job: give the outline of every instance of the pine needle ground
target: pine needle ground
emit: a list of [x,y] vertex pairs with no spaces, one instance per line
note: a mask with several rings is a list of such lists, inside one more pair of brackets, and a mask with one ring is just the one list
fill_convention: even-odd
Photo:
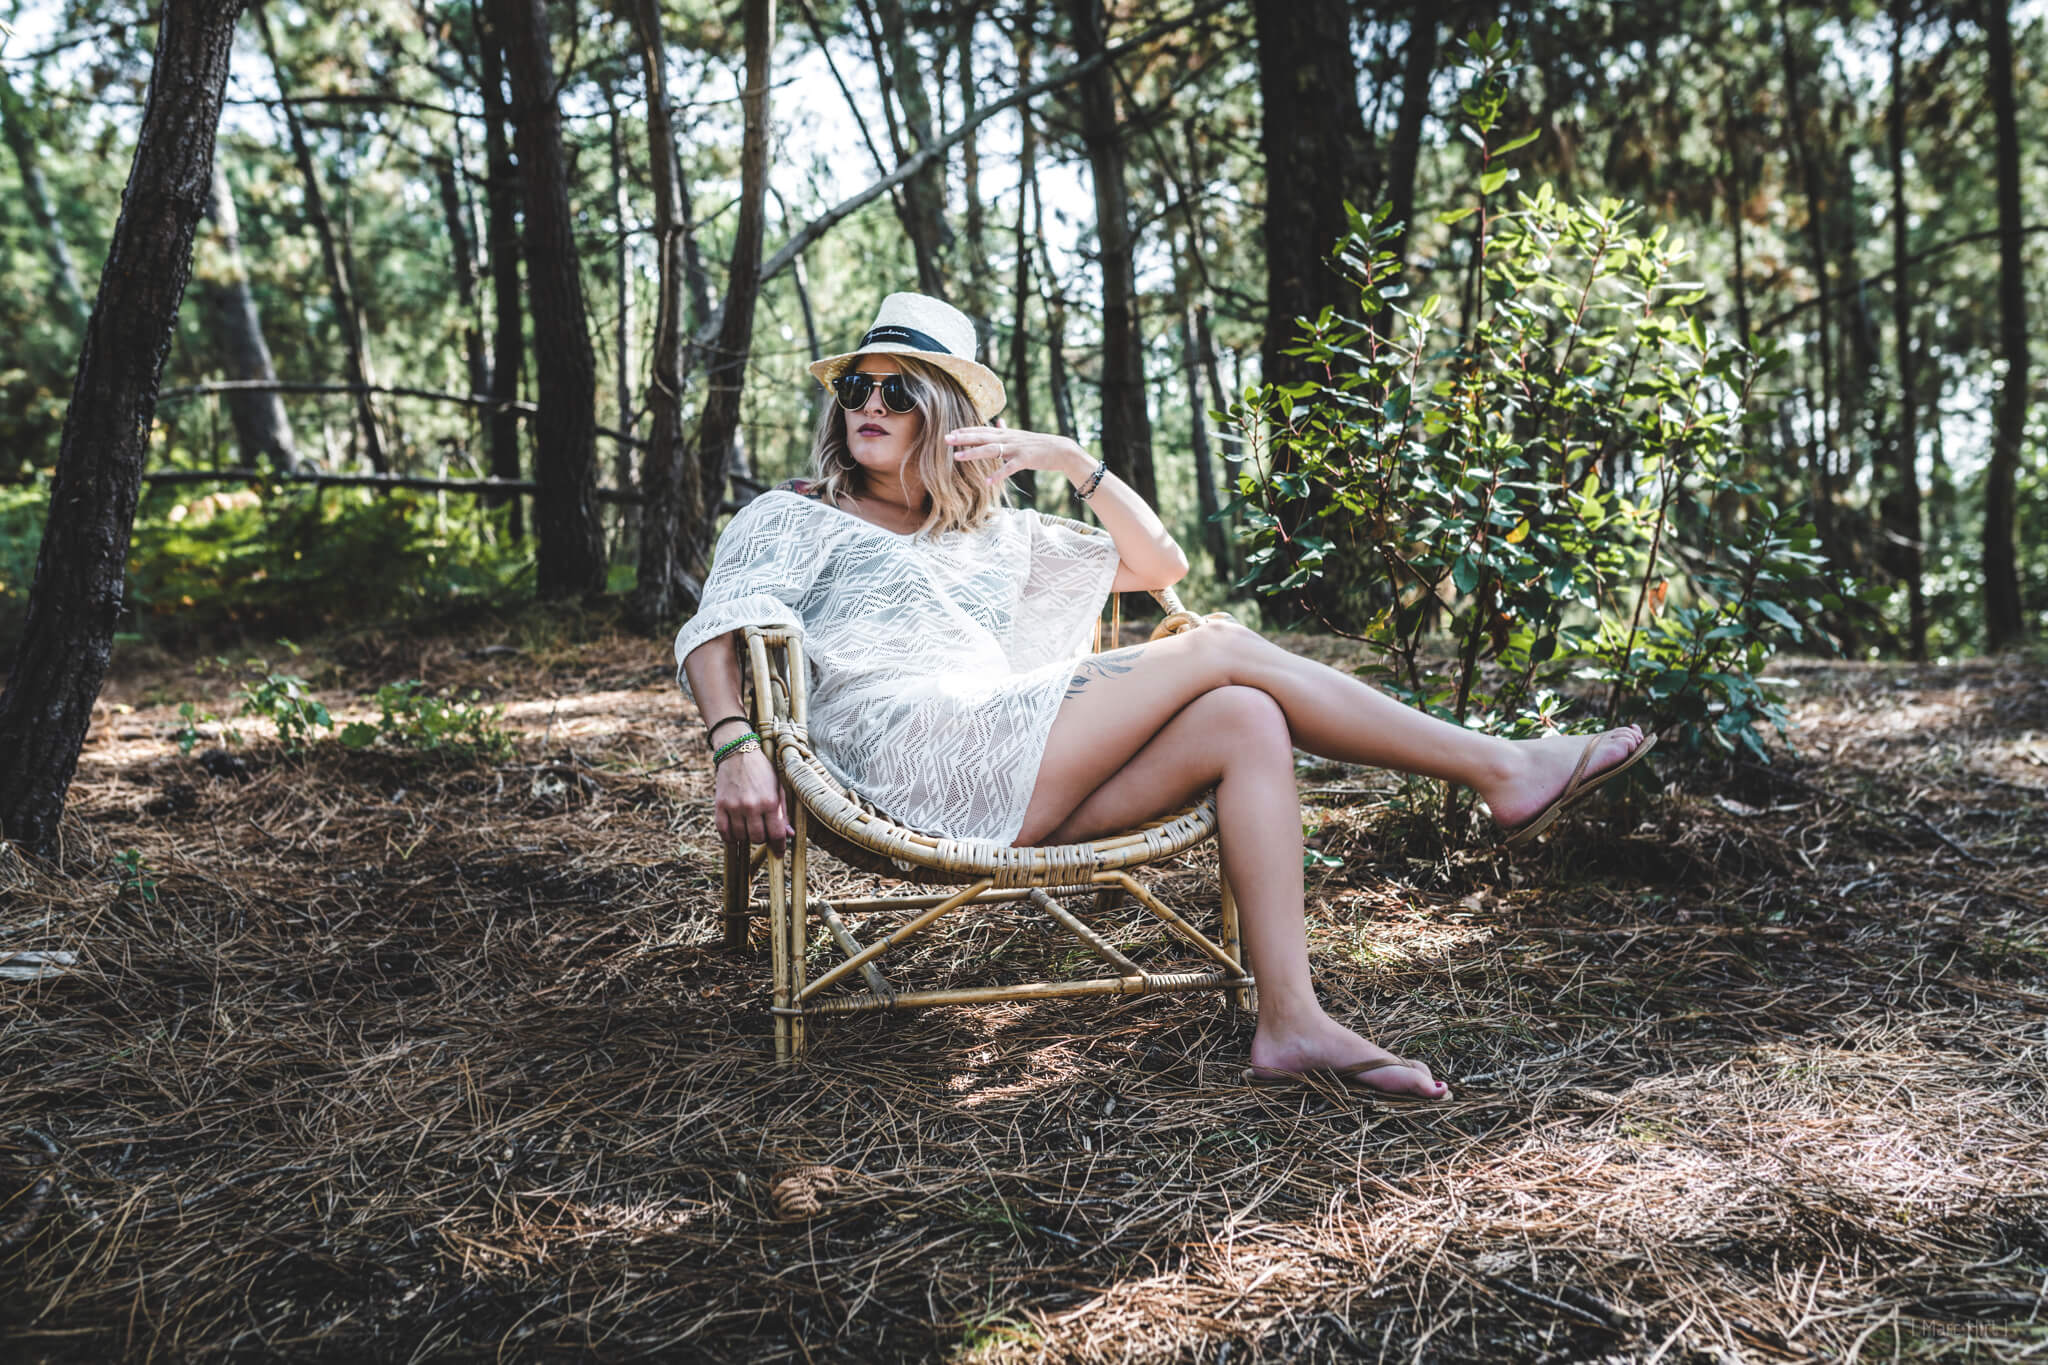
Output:
[[[294,662],[342,717],[367,714],[369,691],[406,676],[506,704],[520,754],[489,768],[319,746],[291,761],[252,724],[237,764],[177,752],[178,701],[227,710],[227,682],[166,657],[133,664],[110,684],[82,761],[62,858],[52,867],[0,846],[0,952],[73,952],[62,975],[0,982],[0,1307],[7,1358],[24,1360],[1539,1361],[2019,1360],[2048,1356],[2048,681],[2019,664],[1909,667],[1795,664],[1801,757],[1765,769],[1658,765],[1667,790],[1593,807],[1532,855],[1443,849],[1425,790],[1355,769],[1304,770],[1319,867],[1310,872],[1312,952],[1328,1007],[1452,1079],[1459,1099],[1432,1110],[1239,1084],[1251,1022],[1207,995],[1036,1003],[825,1020],[801,1064],[772,1063],[763,934],[745,955],[717,948],[720,861],[709,817],[709,763],[657,644],[562,620],[476,626],[454,636],[332,638]],[[990,913],[914,955],[922,982],[965,983],[1077,963],[1075,944],[1026,917]],[[1209,918],[1213,849],[1164,876],[1169,898]],[[1135,949],[1149,931],[1114,910],[1096,925]],[[821,859],[826,895],[859,880]]]

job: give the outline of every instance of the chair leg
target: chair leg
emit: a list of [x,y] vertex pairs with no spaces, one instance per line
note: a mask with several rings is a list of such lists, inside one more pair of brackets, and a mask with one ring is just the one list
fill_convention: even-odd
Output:
[[[810,900],[808,892],[808,813],[792,794],[787,797],[791,810],[794,833],[791,839],[791,880],[786,912],[789,938],[786,959],[791,1005],[797,1004],[806,983],[806,954]],[[794,1060],[803,1054],[806,1044],[806,1020],[801,1016],[791,1016],[788,1021],[790,1028],[790,1059]]]
[[[1230,885],[1219,869],[1218,878],[1220,893],[1222,948],[1237,963],[1240,973],[1245,972],[1245,957],[1240,928],[1238,907]],[[1229,991],[1229,999],[1233,1009],[1248,1010],[1253,1008],[1251,988],[1237,987]]]
[[723,914],[724,928],[723,944],[729,951],[743,948],[746,943],[751,896],[752,867],[749,845],[743,840],[738,843],[725,845],[724,896]]
[[768,857],[768,889],[772,979],[771,1004],[777,1012],[773,1015],[776,1057],[779,1063],[791,1058],[791,1016],[779,1012],[791,1008],[795,1003],[790,987],[786,960],[789,937],[786,928],[788,897],[786,882],[787,863],[785,857],[776,854],[771,845]]

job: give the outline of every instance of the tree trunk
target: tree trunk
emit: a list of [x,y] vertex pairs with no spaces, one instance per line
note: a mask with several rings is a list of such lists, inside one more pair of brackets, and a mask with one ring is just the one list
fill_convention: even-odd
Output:
[[2017,470],[2029,396],[2029,349],[2026,328],[2026,281],[2023,273],[2020,162],[2013,83],[2014,65],[2008,0],[1984,0],[1990,89],[1996,125],[1996,190],[2001,237],[1999,282],[2001,347],[2006,362],[1996,409],[1992,452],[1986,475],[1983,565],[1987,648],[1995,653],[2018,645],[2026,635],[2015,560],[2014,533]]
[[369,390],[376,384],[361,327],[350,276],[326,208],[316,163],[290,96],[291,86],[279,57],[264,6],[259,2],[254,8],[258,31],[282,100],[278,107],[303,182],[306,214],[320,244],[333,310],[342,333],[347,379],[355,389],[356,414],[365,455],[375,472],[390,472],[377,415]]
[[469,210],[464,201],[459,182],[460,171],[455,154],[435,166],[445,224],[448,232],[457,295],[463,317],[465,369],[469,393],[481,396],[488,392],[489,366],[484,347],[477,305],[477,262],[470,234]]
[[0,126],[17,161],[27,206],[41,236],[53,269],[52,298],[75,332],[82,332],[88,318],[81,282],[47,185],[40,168],[34,123],[26,104],[15,91],[4,67],[0,67]]
[[698,428],[696,451],[699,492],[695,507],[685,507],[689,570],[700,579],[708,567],[714,528],[723,499],[731,463],[758,296],[765,207],[769,134],[769,82],[776,13],[775,0],[744,0],[746,79],[742,100],[744,118],[739,219],[718,332],[706,369],[707,393]]
[[17,657],[0,701],[0,835],[39,855],[56,853],[63,806],[107,668],[124,589],[124,572],[160,379],[191,268],[194,235],[208,202],[215,139],[240,0],[164,0],[156,54],[130,174],[84,339],[61,440],[46,523]]
[[[1033,291],[1028,211],[1037,194],[1036,128],[1028,107],[1020,108],[1019,184],[1015,233],[1015,261],[1012,316],[1011,377],[1008,390],[1009,410],[1005,419],[1021,430],[1032,430],[1031,371],[1031,340],[1028,322],[1028,304]],[[1014,47],[1018,86],[1028,86],[1032,79],[1032,35],[1036,17],[1036,0],[1024,0],[1016,21]],[[1021,470],[1012,477],[1027,503],[1035,507],[1039,498],[1035,471]]]
[[600,593],[606,583],[606,561],[595,495],[595,367],[574,234],[544,0],[488,0],[501,36],[514,109],[515,144],[524,212],[522,237],[534,331],[538,411],[533,420],[539,492],[535,498],[536,588],[544,598]]
[[1438,55],[1436,7],[1427,0],[1415,0],[1412,6],[1405,65],[1402,101],[1389,156],[1387,194],[1392,220],[1402,226],[1390,245],[1391,252],[1405,263],[1405,247],[1411,231],[1422,125],[1428,115],[1430,86]]
[[1191,446],[1195,465],[1198,506],[1204,542],[1208,550],[1213,570],[1220,584],[1228,584],[1233,573],[1226,529],[1217,518],[1220,507],[1210,448],[1205,404],[1202,395],[1202,369],[1197,332],[1191,321],[1192,305],[1183,309],[1179,324],[1191,425]]
[[1908,649],[1916,662],[1926,658],[1926,616],[1923,576],[1921,496],[1917,470],[1918,437],[1913,348],[1911,276],[1905,263],[1909,257],[1904,162],[1906,137],[1903,41],[1911,0],[1891,0],[1891,96],[1888,117],[1888,147],[1892,185],[1892,253],[1895,266],[1892,288],[1899,407],[1893,454],[1893,489],[1883,506],[1888,555],[1895,576],[1906,581],[1909,598]]
[[[933,142],[931,113],[916,55],[905,25],[900,0],[875,0],[881,39],[887,43],[887,62],[876,59],[886,84],[895,91],[910,145],[897,147],[899,162]],[[940,158],[911,177],[904,185],[906,224],[916,256],[921,292],[940,298],[947,297],[943,261],[952,244],[952,234],[945,217],[945,166]]]
[[1834,404],[1834,342],[1828,305],[1830,271],[1824,217],[1826,210],[1818,169],[1809,141],[1788,0],[1780,0],[1781,45],[1788,115],[1787,136],[1800,170],[1808,214],[1807,233],[1816,290],[1821,300],[1817,309],[1821,389],[1816,407],[1818,421],[1813,462],[1815,525],[1823,547],[1836,565],[1844,562],[1836,527],[1833,412]]
[[1365,135],[1358,105],[1347,6],[1294,0],[1253,0],[1262,106],[1260,144],[1266,170],[1267,200],[1263,229],[1267,272],[1267,315],[1262,347],[1262,376],[1268,384],[1290,384],[1324,377],[1303,358],[1282,354],[1297,342],[1297,316],[1315,317],[1325,305],[1344,306],[1349,288],[1325,262],[1332,247],[1349,229],[1343,203],[1363,178]]
[[[608,80],[606,92],[609,165],[616,231],[614,246],[614,290],[617,306],[614,337],[618,435],[614,456],[613,485],[625,491],[635,487],[633,438],[634,416],[631,347],[632,298],[633,294],[630,266],[630,204],[625,183],[623,146],[615,88]],[[620,559],[634,558],[639,528],[639,506],[629,503],[622,506]]]
[[[981,195],[978,140],[971,130],[962,142],[965,237],[965,310],[977,325],[977,340],[984,349],[990,343],[988,265],[984,203]],[[979,103],[973,64],[973,38],[980,15],[979,3],[965,5],[957,20],[957,60],[962,122],[970,128]]]
[[700,480],[682,435],[681,396],[684,383],[684,313],[688,275],[686,211],[666,80],[666,59],[659,0],[632,0],[631,17],[641,52],[648,119],[650,181],[653,194],[658,279],[656,315],[646,402],[651,422],[650,441],[641,461],[642,515],[635,588],[628,604],[629,622],[637,629],[650,631],[672,626],[696,602],[702,583],[685,572],[684,505],[690,506],[690,528],[701,523]]
[[1746,163],[1743,159],[1742,127],[1736,115],[1732,82],[1723,86],[1723,140],[1728,168],[1725,196],[1733,259],[1732,286],[1739,337],[1746,342],[1750,337],[1750,312],[1748,303],[1744,243],[1746,224],[1744,207],[1749,195],[1749,183]]
[[[196,269],[205,310],[211,321],[230,380],[275,383],[277,378],[239,248],[239,222],[223,166],[217,155],[212,165],[209,206],[213,227],[211,248]],[[281,472],[291,473],[297,470],[297,456],[291,427],[280,393],[243,390],[228,393],[227,400],[243,464],[253,468],[267,462]]]
[[[477,13],[486,154],[486,216],[493,298],[493,324],[489,394],[494,403],[485,424],[492,477],[515,481],[522,477],[520,418],[510,405],[519,400],[524,351],[524,299],[521,287],[518,216],[520,196],[518,174],[505,131],[511,115],[504,91],[503,36],[488,10]],[[524,538],[524,501],[519,494],[493,494],[487,499],[490,506],[508,506],[508,535],[516,542]]]
[[[1143,363],[1143,343],[1134,268],[1135,243],[1125,182],[1125,158],[1114,100],[1113,75],[1106,63],[1094,67],[1077,83],[1083,132],[1093,176],[1103,287],[1103,349],[1101,399],[1101,452],[1111,471],[1131,484],[1150,506],[1158,507]],[[1078,58],[1085,61],[1106,48],[1100,0],[1068,0]]]

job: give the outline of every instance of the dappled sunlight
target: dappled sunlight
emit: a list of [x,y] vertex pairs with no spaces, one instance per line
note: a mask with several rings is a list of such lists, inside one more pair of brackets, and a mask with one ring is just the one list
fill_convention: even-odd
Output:
[[[718,849],[706,826],[709,761],[698,744],[664,757],[675,698],[618,672],[556,701],[539,660],[505,698],[522,753],[507,764],[445,765],[322,743],[294,761],[265,733],[217,774],[170,743],[174,705],[104,711],[81,768],[67,874],[0,863],[0,889],[24,950],[76,952],[76,969],[21,986],[0,1053],[66,1160],[19,1275],[53,1332],[118,1316],[143,1273],[188,1341],[230,1341],[247,1321],[214,1287],[247,1284],[288,1335],[340,1331],[359,1319],[427,1325],[453,1354],[601,1349],[748,1358],[808,1344],[959,1360],[1374,1356],[1467,1359],[1843,1352],[1880,1318],[2023,1323],[2042,1274],[2026,1209],[2048,1192],[2042,911],[1999,870],[1925,861],[1864,824],[1819,822],[1813,799],[1670,797],[1670,830],[1577,834],[1526,860],[1408,860],[1389,813],[1362,801],[1342,808],[1344,865],[1312,874],[1310,946],[1326,1008],[1450,1078],[1456,1099],[1440,1107],[1241,1082],[1253,1021],[1213,994],[1031,1001],[820,1019],[802,1063],[773,1064],[765,924],[744,953],[720,950]],[[995,907],[946,922],[883,959],[892,980],[931,987],[1105,972],[1098,958],[1035,914]],[[1186,952],[1128,902],[1103,909],[1068,903],[1120,950],[1162,965]],[[1213,848],[1163,868],[1163,899],[1214,926]],[[813,890],[836,899],[893,889],[820,857]],[[37,1149],[0,1132],[0,1201],[15,1198]],[[358,699],[372,678],[323,673],[320,694]],[[854,915],[864,937],[893,917]],[[814,937],[813,979],[833,954]],[[1985,714],[2010,714],[2017,682]]]

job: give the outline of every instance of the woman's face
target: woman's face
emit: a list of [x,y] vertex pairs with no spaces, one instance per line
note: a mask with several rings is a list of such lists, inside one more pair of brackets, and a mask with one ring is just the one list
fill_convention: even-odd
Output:
[[[921,431],[924,415],[921,405],[906,414],[892,411],[885,405],[879,383],[872,387],[866,403],[858,410],[844,411],[848,450],[866,474],[896,479],[900,473]],[[887,354],[857,356],[846,371],[878,376],[901,372],[895,357]]]

